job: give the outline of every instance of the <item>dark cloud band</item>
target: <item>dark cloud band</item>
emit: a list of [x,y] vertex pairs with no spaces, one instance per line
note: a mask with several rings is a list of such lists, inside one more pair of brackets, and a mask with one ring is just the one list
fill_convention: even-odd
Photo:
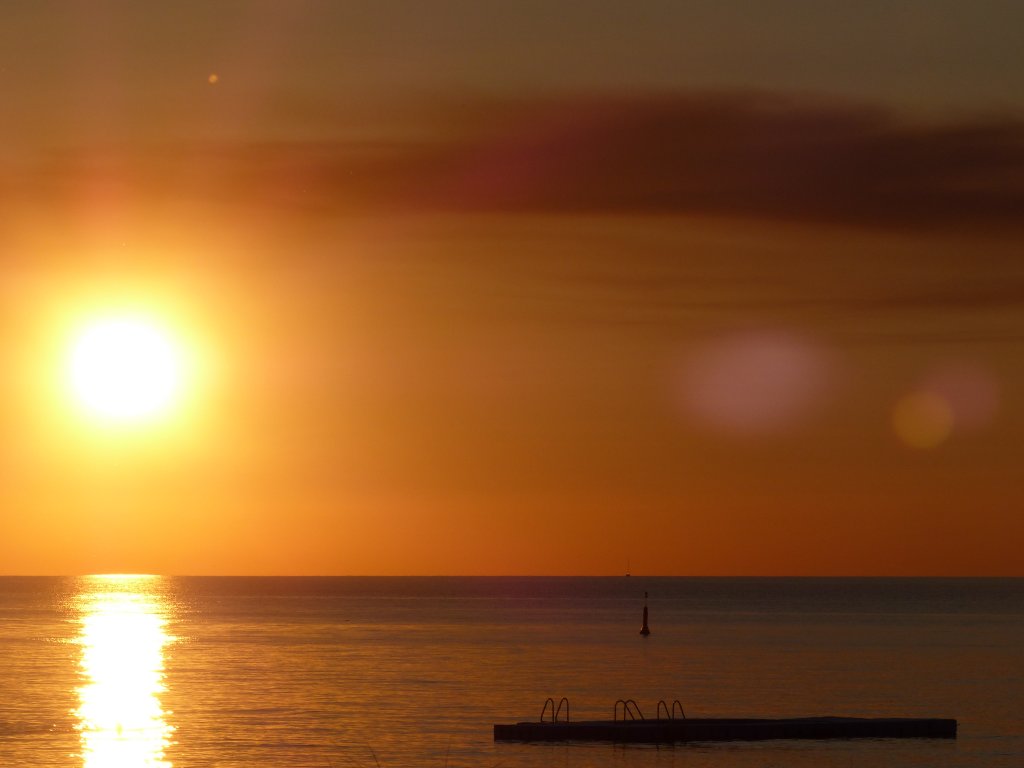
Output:
[[67,176],[79,182],[127,182],[163,193],[238,198],[280,206],[332,212],[370,208],[423,211],[572,214],[636,214],[741,217],[882,227],[1019,229],[1024,222],[1024,121],[1007,118],[938,123],[906,120],[876,107],[758,94],[693,94],[642,98],[602,97],[476,105],[429,116],[433,132],[427,139],[378,142],[324,141],[194,146],[186,142],[173,149],[133,150],[131,156],[82,150],[86,158],[62,156],[51,161],[48,178]]

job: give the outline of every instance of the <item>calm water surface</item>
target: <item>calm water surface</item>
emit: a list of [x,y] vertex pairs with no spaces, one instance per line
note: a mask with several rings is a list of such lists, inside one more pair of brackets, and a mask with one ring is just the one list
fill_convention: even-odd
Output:
[[[769,766],[995,768],[1024,766],[1024,580],[521,578],[206,578],[121,577],[29,578],[0,577],[0,765],[86,768],[293,766],[596,766],[753,768]],[[680,699],[690,716],[796,716],[819,715],[955,717],[961,722],[958,740],[873,740],[692,744],[670,747],[494,744],[491,724],[537,718],[546,697],[569,697],[573,719],[610,718],[616,698],[634,698],[650,718],[659,699]],[[649,591],[653,635],[643,640],[638,634],[644,590]]]

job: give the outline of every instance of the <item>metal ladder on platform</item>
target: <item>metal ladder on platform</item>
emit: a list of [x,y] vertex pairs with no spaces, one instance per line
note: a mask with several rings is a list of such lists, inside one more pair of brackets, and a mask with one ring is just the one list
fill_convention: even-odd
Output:
[[544,703],[540,718],[540,722],[545,722],[545,716],[550,707],[551,717],[549,722],[554,723],[559,722],[559,718],[561,714],[563,703],[565,708],[565,718],[564,722],[568,723],[570,721],[569,712],[569,702],[566,697],[562,697],[559,701],[556,709],[555,700],[550,696]]

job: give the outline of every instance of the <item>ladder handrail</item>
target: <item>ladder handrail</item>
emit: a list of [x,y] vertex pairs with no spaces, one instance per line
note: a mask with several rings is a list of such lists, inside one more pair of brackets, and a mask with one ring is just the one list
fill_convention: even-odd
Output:
[[552,697],[549,697],[545,700],[540,717],[540,722],[544,723],[544,717],[550,703],[552,715],[552,722],[556,721],[555,720],[555,703]]
[[558,707],[554,715],[554,722],[558,722],[558,716],[561,711],[563,702],[565,705],[565,722],[569,723],[569,702],[567,697],[562,697],[558,703]]
[[625,721],[628,713],[630,720],[636,720],[638,714],[640,721],[645,719],[636,701],[632,699],[625,700],[620,699],[615,702],[613,713],[613,720],[618,721],[618,708],[619,704],[623,704],[623,721]]
[[679,699],[675,699],[672,703],[671,710],[665,700],[658,700],[657,719],[661,719],[663,709],[665,714],[664,719],[669,719],[674,720],[676,717],[676,712],[678,708],[680,718],[685,720],[686,716],[683,707]]

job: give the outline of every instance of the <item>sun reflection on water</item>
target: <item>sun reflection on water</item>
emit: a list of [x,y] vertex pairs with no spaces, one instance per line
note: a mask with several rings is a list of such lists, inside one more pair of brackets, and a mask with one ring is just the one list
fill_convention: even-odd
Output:
[[83,768],[140,768],[144,766],[172,768],[165,756],[173,730],[162,707],[160,696],[164,691],[164,647],[172,640],[166,631],[167,602],[158,591],[159,578],[143,576],[111,575],[86,577],[79,595],[79,611],[82,681],[79,687],[78,727],[81,733]]

